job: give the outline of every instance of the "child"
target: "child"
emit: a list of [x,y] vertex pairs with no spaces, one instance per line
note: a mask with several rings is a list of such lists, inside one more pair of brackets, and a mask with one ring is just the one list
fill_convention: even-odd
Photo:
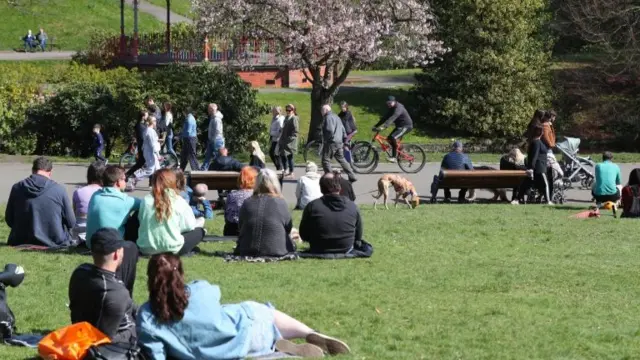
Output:
[[94,156],[96,161],[100,161],[107,165],[107,161],[102,155],[104,148],[104,139],[101,133],[101,124],[95,124],[93,128],[93,142]]
[[208,191],[208,188],[206,184],[197,184],[193,189],[192,198],[191,196],[190,203],[191,207],[196,218],[196,227],[204,227],[205,219],[213,219],[213,213],[212,208],[210,202],[206,199],[206,195]]

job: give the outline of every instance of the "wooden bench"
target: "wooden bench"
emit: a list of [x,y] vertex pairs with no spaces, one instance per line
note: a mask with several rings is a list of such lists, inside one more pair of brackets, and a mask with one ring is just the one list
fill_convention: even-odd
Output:
[[205,171],[193,171],[186,173],[187,183],[192,188],[197,184],[201,183],[206,185],[211,190],[227,191],[239,189],[238,180],[240,173],[238,172]]
[[431,201],[434,202],[436,198],[438,189],[448,188],[451,189],[509,189],[519,187],[527,176],[526,171],[520,170],[443,170],[435,186],[432,190],[432,197]]

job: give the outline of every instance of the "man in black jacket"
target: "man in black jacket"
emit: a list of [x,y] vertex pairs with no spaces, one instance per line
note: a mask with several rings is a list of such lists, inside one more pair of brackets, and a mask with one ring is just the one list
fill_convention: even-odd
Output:
[[389,161],[396,162],[398,142],[401,138],[412,130],[413,126],[413,122],[409,114],[403,105],[396,101],[395,97],[389,95],[387,102],[389,110],[385,116],[373,127],[373,131],[381,131],[394,123],[395,128],[388,137],[388,140],[392,148],[392,155]]
[[13,185],[8,200],[5,213],[5,221],[11,229],[8,240],[8,245],[15,246],[26,244],[37,245],[49,247],[68,246],[72,245],[71,229],[77,224],[71,202],[63,186],[57,183],[51,179],[53,165],[51,161],[44,157],[38,157],[33,163],[31,176]]
[[136,247],[135,243],[122,240],[118,230],[111,228],[103,228],[95,232],[91,239],[91,250],[94,264],[81,264],[72,274],[69,285],[69,305],[72,323],[87,322],[94,326],[108,336],[113,343],[136,343],[136,334],[134,304],[130,294],[123,282],[117,279],[115,272],[117,268],[123,265],[124,247]]
[[340,175],[336,173],[325,173],[320,180],[320,186],[323,196],[307,204],[304,209],[299,229],[300,237],[310,244],[310,252],[315,254],[324,253],[346,253],[352,250],[356,241],[362,240],[362,220],[357,206],[349,199],[341,195]]
[[228,150],[224,147],[219,149],[219,156],[217,156],[209,168],[210,171],[235,171],[240,172],[244,165],[240,162],[232,157],[228,155]]

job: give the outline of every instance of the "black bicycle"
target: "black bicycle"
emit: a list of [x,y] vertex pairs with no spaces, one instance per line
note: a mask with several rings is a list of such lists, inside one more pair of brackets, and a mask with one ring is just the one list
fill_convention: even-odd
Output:
[[[371,156],[367,156],[368,154],[361,152],[357,153],[353,151],[363,144],[367,144],[367,142],[359,140],[360,141],[350,141],[347,145],[351,153],[351,164],[355,173],[370,173],[369,169],[373,166],[375,159]],[[311,161],[320,164],[322,159],[322,141],[310,140],[312,141],[307,142],[303,151],[303,157],[306,162]]]

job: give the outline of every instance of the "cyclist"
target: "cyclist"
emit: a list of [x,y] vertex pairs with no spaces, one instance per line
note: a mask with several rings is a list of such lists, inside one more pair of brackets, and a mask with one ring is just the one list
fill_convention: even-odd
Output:
[[396,162],[398,146],[398,141],[402,139],[402,137],[411,131],[413,127],[413,122],[407,110],[401,103],[397,102],[394,96],[389,96],[386,102],[389,109],[386,115],[374,126],[372,130],[379,132],[393,124],[396,126],[388,137],[388,140],[392,148],[392,155],[388,160],[392,162]]

